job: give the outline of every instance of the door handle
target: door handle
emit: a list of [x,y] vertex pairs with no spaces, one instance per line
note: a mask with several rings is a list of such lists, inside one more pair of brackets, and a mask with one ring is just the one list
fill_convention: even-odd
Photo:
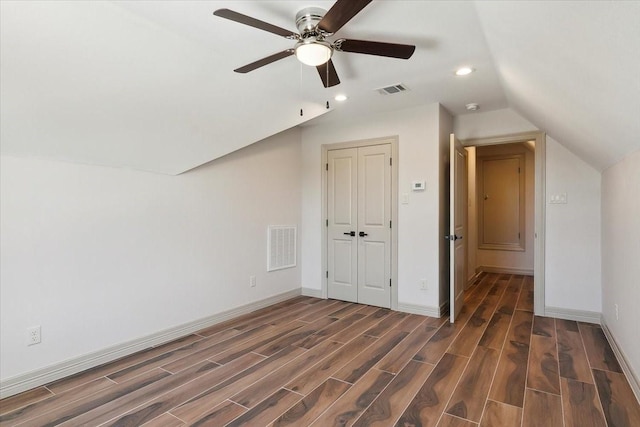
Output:
[[360,237],[368,236],[368,234],[363,232],[364,231],[360,231],[359,234]]
[[355,236],[355,231],[349,231],[351,232],[347,232],[343,233],[344,235]]
[[453,241],[461,239],[463,239],[463,236],[458,236],[454,234],[455,235],[446,235],[445,238],[444,236],[445,240]]

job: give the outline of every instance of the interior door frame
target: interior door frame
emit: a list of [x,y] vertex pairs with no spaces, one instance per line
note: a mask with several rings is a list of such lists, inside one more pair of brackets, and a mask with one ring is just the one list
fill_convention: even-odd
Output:
[[497,145],[501,144],[518,143],[535,140],[535,166],[534,229],[534,315],[545,316],[546,309],[545,304],[545,226],[546,194],[546,133],[538,131],[528,132],[482,138],[460,140],[464,147],[475,146]]
[[328,299],[328,279],[325,274],[328,270],[327,249],[327,243],[328,197],[326,165],[328,161],[328,151],[332,150],[390,144],[392,164],[391,171],[391,219],[392,223],[391,232],[391,310],[398,310],[398,231],[398,177],[399,151],[398,136],[383,137],[327,144],[322,145],[321,165],[321,178],[322,189],[321,198],[322,202],[321,235],[321,247],[322,281],[321,298]]

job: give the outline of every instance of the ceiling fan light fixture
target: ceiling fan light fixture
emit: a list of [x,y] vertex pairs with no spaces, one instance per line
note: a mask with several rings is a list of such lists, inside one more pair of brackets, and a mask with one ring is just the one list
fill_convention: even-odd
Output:
[[318,40],[304,40],[297,43],[295,47],[295,55],[299,61],[306,65],[314,66],[322,65],[330,60],[333,52],[331,45],[327,42]]
[[470,67],[460,67],[455,71],[455,75],[460,76],[464,76],[470,74],[476,70]]
[[342,94],[337,94],[334,98],[336,101],[341,102],[345,101],[349,98],[346,95]]

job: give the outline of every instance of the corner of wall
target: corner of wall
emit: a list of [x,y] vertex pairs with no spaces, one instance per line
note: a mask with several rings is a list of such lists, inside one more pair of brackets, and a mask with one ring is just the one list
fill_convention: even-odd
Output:
[[637,285],[640,274],[640,265],[637,261],[640,256],[640,194],[640,150],[637,150],[602,172],[601,193],[601,245],[602,323],[603,329],[637,396],[640,400],[640,342],[637,338],[640,321],[640,311],[637,306],[640,301],[640,289]]

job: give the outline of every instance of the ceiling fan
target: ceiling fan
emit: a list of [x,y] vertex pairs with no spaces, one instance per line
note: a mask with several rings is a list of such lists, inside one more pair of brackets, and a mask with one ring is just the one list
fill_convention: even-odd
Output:
[[295,55],[299,61],[307,65],[316,67],[325,88],[334,86],[340,83],[337,73],[331,58],[334,51],[357,53],[404,59],[409,59],[415,51],[415,46],[411,45],[348,39],[340,39],[330,42],[326,40],[340,30],[344,25],[369,4],[373,0],[339,0],[327,11],[317,7],[308,7],[301,10],[296,14],[296,24],[299,34],[228,9],[215,10],[214,15],[256,28],[296,41],[294,47],[263,58],[234,70],[239,73],[246,73],[284,58]]

